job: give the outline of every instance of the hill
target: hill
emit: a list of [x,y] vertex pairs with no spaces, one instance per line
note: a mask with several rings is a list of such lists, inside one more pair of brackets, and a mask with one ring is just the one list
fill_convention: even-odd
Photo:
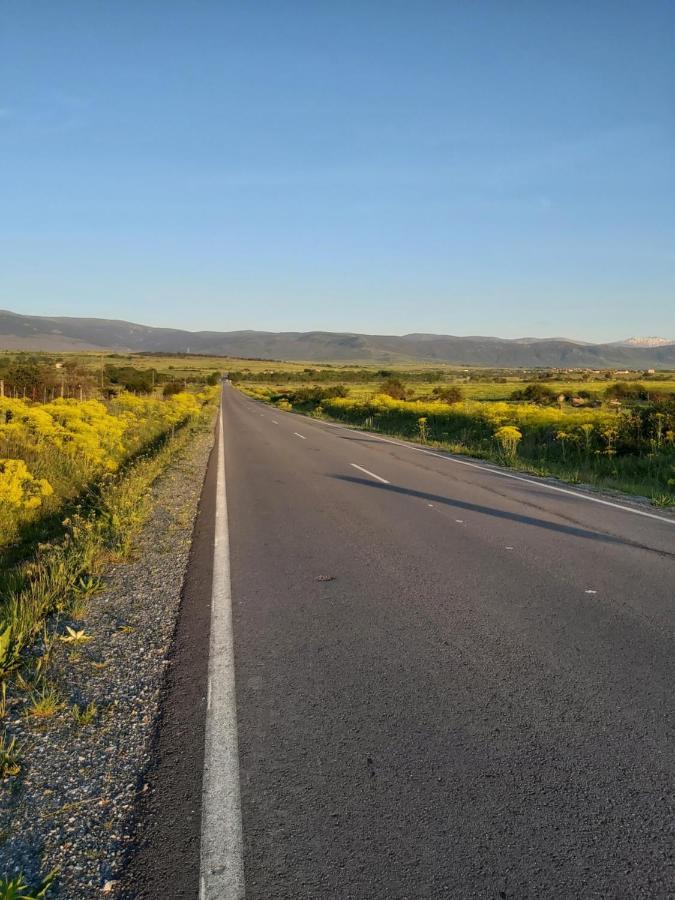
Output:
[[180,352],[252,358],[315,362],[442,363],[471,366],[595,368],[675,368],[675,343],[655,346],[624,344],[589,344],[560,338],[542,339],[525,338],[512,340],[478,336],[465,337],[432,334],[376,335],[325,332],[203,331],[196,332],[147,326],[123,321],[89,318],[28,316],[0,310],[0,349],[47,350],[57,352],[77,350],[109,350],[133,352]]

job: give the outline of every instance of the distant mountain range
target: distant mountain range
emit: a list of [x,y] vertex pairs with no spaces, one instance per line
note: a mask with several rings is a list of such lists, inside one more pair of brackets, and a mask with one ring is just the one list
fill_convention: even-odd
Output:
[[650,336],[652,337],[632,337],[616,343],[622,346],[649,347],[648,348],[665,346],[673,343],[673,341],[660,337]]
[[196,332],[147,326],[121,321],[89,318],[27,316],[0,310],[0,349],[62,351],[108,350],[132,352],[175,352],[276,360],[349,363],[444,363],[469,366],[595,368],[650,368],[675,369],[675,342],[660,338],[630,338],[619,343],[593,344],[558,338],[525,338],[509,340],[494,337],[411,334],[401,336],[322,332],[204,331]]

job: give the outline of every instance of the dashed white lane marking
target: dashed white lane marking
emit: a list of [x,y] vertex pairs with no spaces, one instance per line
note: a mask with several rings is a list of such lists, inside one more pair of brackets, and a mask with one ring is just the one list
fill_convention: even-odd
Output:
[[590,594],[592,595],[597,594],[597,591],[595,590],[588,589],[584,591],[586,594]]
[[480,470],[493,475],[518,481],[547,490],[572,496],[582,500],[595,503],[658,521],[672,526],[675,525],[675,518],[671,519],[652,513],[623,505],[568,489],[549,484],[543,481],[538,481],[498,469],[461,459],[445,454],[439,453],[399,441],[382,437],[372,432],[365,432],[336,423],[322,422],[316,424],[339,428],[351,433],[366,436],[377,441],[390,444],[438,458],[448,462]]
[[293,434],[299,438],[305,440],[306,440],[306,437],[299,433],[295,432]]
[[222,406],[218,439],[216,514],[212,584],[205,747],[202,799],[200,866],[200,900],[241,900],[245,897],[236,704],[230,574],[223,422]]
[[505,549],[509,551],[515,550],[514,549],[514,547],[512,546],[506,546]]
[[277,425],[279,424],[277,420],[272,420],[273,424]]
[[389,481],[374,473],[354,463],[350,463],[351,466],[360,471],[366,474],[384,484],[389,484]]
[[455,522],[459,524],[463,524],[464,520],[458,519],[456,519]]

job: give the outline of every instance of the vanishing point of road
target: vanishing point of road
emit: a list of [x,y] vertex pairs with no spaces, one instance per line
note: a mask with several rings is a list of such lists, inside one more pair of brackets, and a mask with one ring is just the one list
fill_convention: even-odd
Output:
[[450,898],[629,898],[673,896],[673,605],[675,597],[675,521],[666,514],[541,481],[263,406],[225,384],[218,441],[207,474],[150,782],[153,789],[142,814],[139,850],[129,869],[134,897],[198,897],[232,899],[252,900]]

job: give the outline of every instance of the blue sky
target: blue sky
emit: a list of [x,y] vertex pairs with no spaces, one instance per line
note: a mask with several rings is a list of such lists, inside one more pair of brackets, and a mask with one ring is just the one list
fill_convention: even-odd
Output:
[[298,0],[258,3],[101,0],[0,0],[0,306],[24,313],[102,316],[192,329],[343,330],[383,333],[425,332],[616,339],[635,333],[675,337],[675,2],[430,2]]

